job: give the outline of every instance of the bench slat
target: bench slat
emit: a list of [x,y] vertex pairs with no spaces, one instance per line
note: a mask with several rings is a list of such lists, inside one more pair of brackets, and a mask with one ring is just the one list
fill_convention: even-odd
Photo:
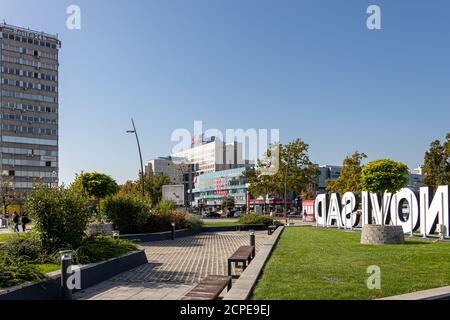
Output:
[[204,279],[195,287],[187,294],[185,296],[182,300],[216,300],[220,294],[227,286],[231,285],[231,277],[223,276],[209,276]]
[[237,260],[248,260],[253,253],[254,247],[252,246],[241,246],[229,259],[230,261]]

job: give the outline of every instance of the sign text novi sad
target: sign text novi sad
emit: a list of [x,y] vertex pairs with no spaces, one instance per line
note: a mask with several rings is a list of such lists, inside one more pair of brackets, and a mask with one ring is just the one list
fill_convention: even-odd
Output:
[[[341,228],[354,228],[361,224],[381,224],[382,215],[381,206],[382,205],[386,225],[395,225],[402,226],[405,233],[410,233],[418,230],[424,236],[430,235],[435,232],[438,225],[444,225],[443,233],[446,237],[450,236],[450,193],[449,186],[439,186],[433,196],[432,188],[428,187],[424,187],[420,188],[420,192],[416,193],[410,189],[405,188],[394,194],[390,193],[385,193],[382,201],[381,196],[367,192],[362,192],[361,207],[362,214],[358,214],[359,202],[357,194],[350,192],[345,193],[341,199],[338,194],[334,193],[330,195],[324,194],[318,195],[315,202],[315,216],[317,225],[328,227],[335,226]],[[404,214],[403,207],[406,202],[409,208],[409,214]]]

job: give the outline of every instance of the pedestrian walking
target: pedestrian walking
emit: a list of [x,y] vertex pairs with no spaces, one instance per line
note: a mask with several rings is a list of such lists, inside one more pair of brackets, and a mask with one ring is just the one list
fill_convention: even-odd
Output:
[[20,219],[18,214],[16,213],[18,212],[14,212],[13,216],[14,232],[20,232],[19,229],[19,221]]
[[21,219],[22,227],[23,232],[26,232],[26,225],[31,222],[30,221],[30,220],[26,214],[23,214]]

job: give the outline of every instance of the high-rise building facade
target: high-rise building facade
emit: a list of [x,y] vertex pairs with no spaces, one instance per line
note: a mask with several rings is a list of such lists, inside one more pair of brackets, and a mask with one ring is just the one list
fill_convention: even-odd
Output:
[[35,184],[43,183],[53,187],[58,184],[58,91],[58,52],[61,44],[57,36],[0,23],[0,112],[0,128],[1,136],[0,141],[1,175],[2,181],[9,181],[20,194],[32,189]]
[[196,145],[191,148],[180,151],[171,155],[175,159],[183,159],[182,162],[195,164],[198,166],[197,173],[200,174],[219,171],[247,166],[249,163],[243,159],[242,143],[236,142],[227,143],[216,139],[209,141]]

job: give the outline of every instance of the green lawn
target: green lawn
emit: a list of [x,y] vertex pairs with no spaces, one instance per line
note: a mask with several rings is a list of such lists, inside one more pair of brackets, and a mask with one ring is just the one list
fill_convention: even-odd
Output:
[[15,234],[0,234],[0,242],[5,242]]
[[[348,232],[310,227],[299,227],[285,229],[255,288],[252,298],[256,300],[279,299],[301,300],[350,299],[372,299],[450,285],[450,244],[408,240],[405,245],[366,246],[359,243],[360,233]],[[380,266],[381,272],[381,290],[368,290],[366,283],[368,277],[367,268],[372,265]]]

